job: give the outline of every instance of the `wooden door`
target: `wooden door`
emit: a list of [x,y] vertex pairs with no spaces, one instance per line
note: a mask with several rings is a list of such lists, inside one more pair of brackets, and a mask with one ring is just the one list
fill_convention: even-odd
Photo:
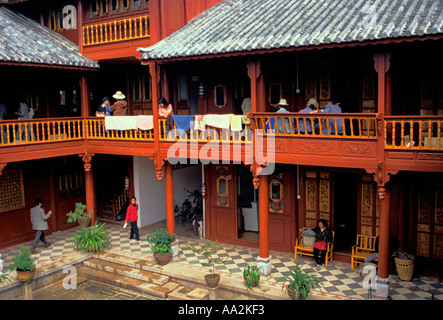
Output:
[[427,182],[421,182],[419,190],[418,216],[417,219],[417,244],[416,255],[421,257],[443,259],[443,185],[434,185]]
[[209,170],[207,183],[208,189],[209,211],[209,236],[211,240],[216,240],[223,241],[236,239],[237,233],[237,227],[236,210],[237,204],[236,193],[236,178],[235,167],[231,165],[210,165]]
[[319,219],[323,219],[327,221],[330,228],[331,225],[332,217],[331,182],[331,176],[330,172],[320,172],[312,170],[305,171],[305,222],[303,226],[311,229],[316,227]]

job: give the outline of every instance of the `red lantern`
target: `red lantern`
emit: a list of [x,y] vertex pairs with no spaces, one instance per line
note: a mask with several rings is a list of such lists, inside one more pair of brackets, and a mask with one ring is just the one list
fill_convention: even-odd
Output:
[[128,190],[129,190],[129,177],[126,177],[125,180],[125,189]]
[[202,189],[202,198],[205,199],[206,199],[206,185],[204,182],[202,185],[201,191]]

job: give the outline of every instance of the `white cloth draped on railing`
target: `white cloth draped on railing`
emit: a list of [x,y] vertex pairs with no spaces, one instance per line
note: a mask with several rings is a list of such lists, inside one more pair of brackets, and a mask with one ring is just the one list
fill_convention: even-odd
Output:
[[122,131],[127,130],[150,130],[154,128],[153,121],[153,115],[144,115],[142,116],[105,116],[105,130],[120,130]]
[[208,114],[206,115],[196,115],[194,122],[194,130],[205,130],[206,126],[209,126],[217,128],[235,131],[242,131],[242,121],[243,119],[241,115],[225,114]]

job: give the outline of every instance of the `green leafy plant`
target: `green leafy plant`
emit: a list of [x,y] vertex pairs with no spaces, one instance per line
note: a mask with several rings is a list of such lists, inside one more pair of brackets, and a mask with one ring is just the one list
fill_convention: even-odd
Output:
[[104,222],[103,224],[96,224],[96,226],[90,227],[82,227],[79,231],[78,229],[74,238],[74,244],[76,249],[79,250],[90,253],[91,252],[101,253],[111,246],[111,239],[110,234],[106,231]]
[[14,270],[23,271],[33,271],[36,267],[34,259],[31,256],[31,250],[23,246],[20,247],[20,252],[14,254],[13,262],[7,267],[10,271]]
[[91,216],[92,211],[87,209],[86,205],[79,202],[80,203],[75,203],[75,210],[70,212],[66,214],[68,218],[67,222],[69,223],[76,222],[79,220],[86,220],[90,218]]
[[169,234],[167,230],[163,228],[160,229],[156,230],[154,235],[155,236],[151,237],[148,236],[147,241],[152,244],[151,245],[151,249],[154,254],[157,254],[172,253],[171,245],[173,241],[176,236],[176,234],[170,235]]
[[253,285],[254,283],[259,284],[260,276],[260,272],[262,272],[262,268],[258,268],[257,266],[251,266],[251,259],[247,264],[244,269],[243,272],[243,278],[248,291],[252,290]]
[[218,241],[213,242],[208,240],[205,244],[200,247],[193,246],[186,242],[186,246],[191,249],[191,251],[204,257],[204,261],[199,262],[204,267],[208,267],[212,269],[211,276],[214,277],[215,275],[215,265],[222,264],[228,259],[224,259],[216,256],[216,254],[220,248]]
[[9,274],[1,273],[0,274],[0,284],[7,281],[10,282],[11,282],[10,276]]
[[289,272],[289,274],[277,280],[277,282],[282,282],[282,289],[286,288],[288,291],[290,290],[295,292],[295,297],[301,296],[304,301],[315,287],[321,288],[322,284],[321,281],[313,271],[313,270],[303,270],[298,262],[294,269]]

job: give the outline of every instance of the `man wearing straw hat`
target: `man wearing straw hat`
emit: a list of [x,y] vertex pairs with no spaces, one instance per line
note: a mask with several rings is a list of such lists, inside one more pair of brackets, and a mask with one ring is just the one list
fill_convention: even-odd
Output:
[[120,91],[117,91],[113,96],[113,98],[117,100],[111,107],[114,116],[125,116],[127,113],[127,102],[123,99],[125,99],[125,95]]

